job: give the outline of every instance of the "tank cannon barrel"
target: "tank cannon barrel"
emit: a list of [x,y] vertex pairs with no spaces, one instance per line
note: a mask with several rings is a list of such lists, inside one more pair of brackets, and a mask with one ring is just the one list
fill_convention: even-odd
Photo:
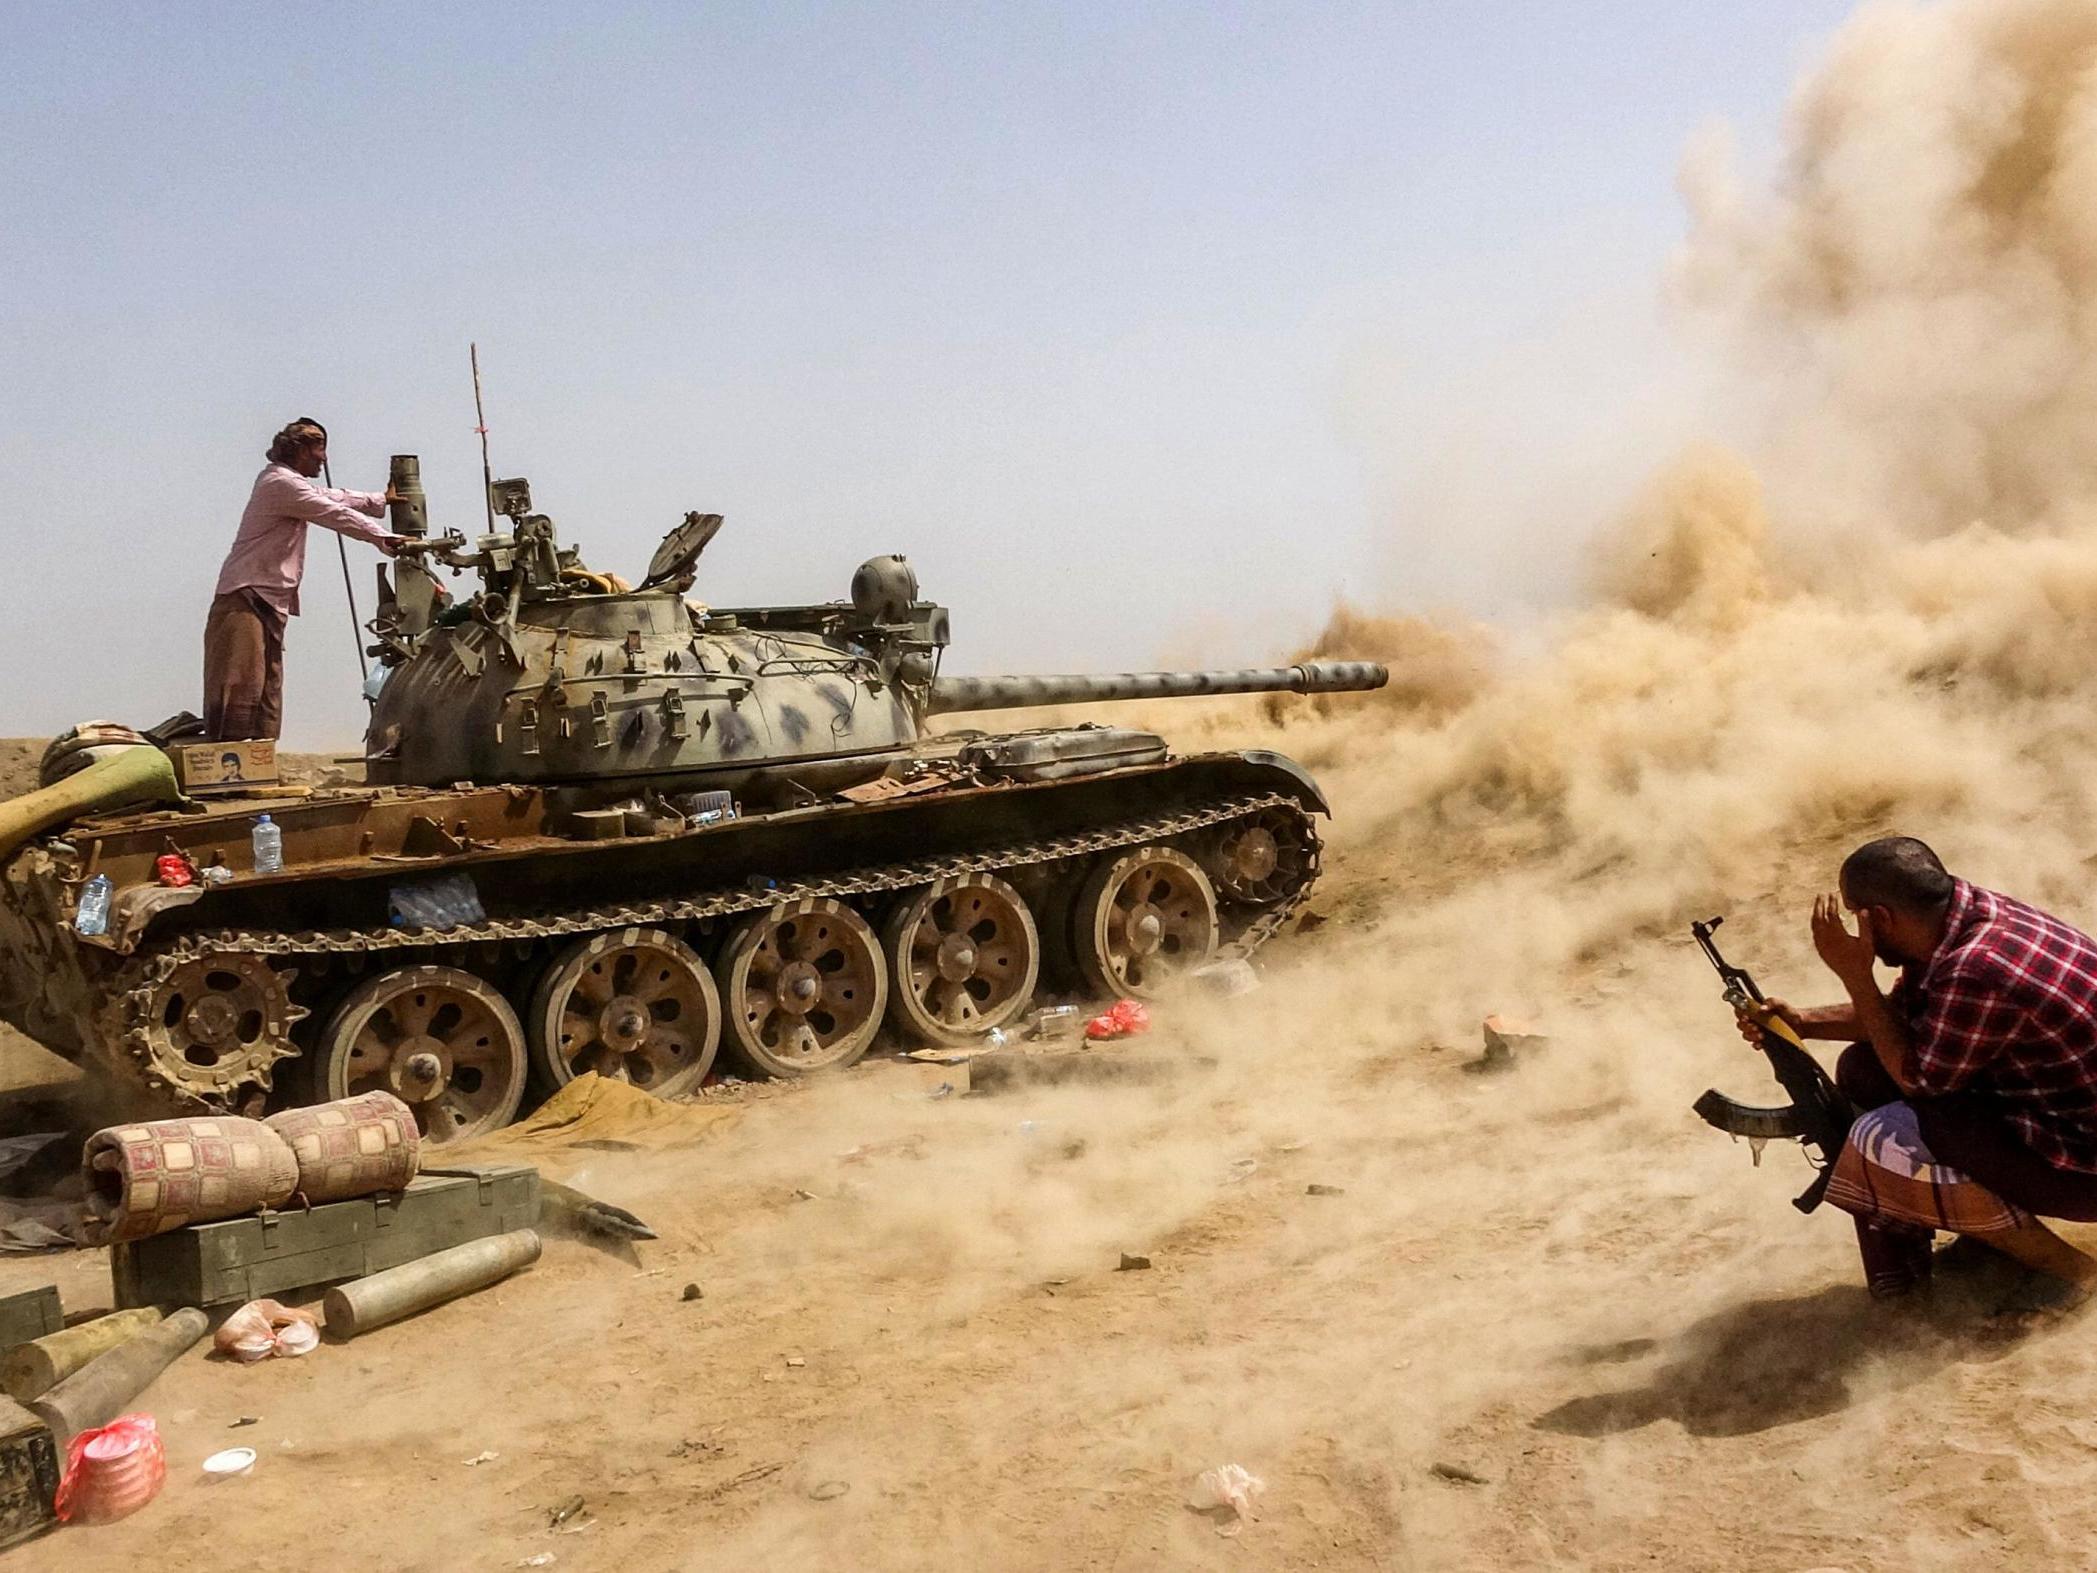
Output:
[[1365,691],[1383,687],[1389,678],[1385,666],[1369,662],[1312,662],[1277,668],[1086,675],[1024,675],[938,678],[932,687],[927,710],[933,714],[1070,704],[1269,692],[1307,693]]

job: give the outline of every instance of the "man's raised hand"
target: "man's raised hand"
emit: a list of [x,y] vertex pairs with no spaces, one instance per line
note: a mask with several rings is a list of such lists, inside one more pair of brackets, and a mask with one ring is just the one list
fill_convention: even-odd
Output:
[[1814,947],[1825,965],[1847,986],[1872,979],[1876,955],[1871,919],[1868,911],[1857,912],[1858,932],[1852,935],[1847,926],[1840,898],[1831,892],[1816,899],[1811,926]]

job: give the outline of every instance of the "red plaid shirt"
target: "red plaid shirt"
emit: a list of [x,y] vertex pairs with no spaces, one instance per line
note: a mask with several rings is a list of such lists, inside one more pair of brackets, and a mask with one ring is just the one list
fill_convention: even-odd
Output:
[[1910,1029],[1911,1048],[1903,1068],[1905,1079],[1927,1096],[1966,1090],[1996,1098],[2033,1152],[2060,1168],[2097,1173],[2097,940],[2025,903],[1957,880],[1943,938],[1927,963],[1906,967],[1891,1001]]

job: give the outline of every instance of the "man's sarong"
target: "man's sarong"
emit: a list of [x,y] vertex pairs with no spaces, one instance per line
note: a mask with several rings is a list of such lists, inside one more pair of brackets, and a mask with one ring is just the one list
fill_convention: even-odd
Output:
[[1931,1240],[1936,1229],[1984,1237],[2023,1226],[2032,1216],[1959,1170],[1937,1161],[1921,1137],[1915,1108],[1905,1101],[1893,1101],[1858,1115],[1829,1179],[1826,1200],[1854,1215],[1868,1285],[1874,1297],[1896,1297],[1928,1281],[1931,1274]]
[[280,735],[285,615],[250,589],[221,594],[213,602],[206,623],[204,646],[204,701],[206,730],[213,741],[275,739]]
[[1827,1186],[1827,1201],[1867,1221],[1976,1235],[2005,1232],[2029,1224],[2032,1216],[1963,1173],[1936,1160],[1922,1138],[1913,1106],[1898,1100],[1857,1116]]

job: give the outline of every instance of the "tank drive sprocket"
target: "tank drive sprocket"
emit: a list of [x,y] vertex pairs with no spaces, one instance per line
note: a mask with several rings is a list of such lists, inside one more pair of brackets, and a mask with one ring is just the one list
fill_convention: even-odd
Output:
[[296,970],[275,968],[262,956],[215,950],[187,957],[154,971],[123,997],[124,1039],[148,1087],[163,1088],[180,1104],[230,1110],[271,1089],[275,1063],[298,1053],[290,1029],[308,1013],[290,999]]

